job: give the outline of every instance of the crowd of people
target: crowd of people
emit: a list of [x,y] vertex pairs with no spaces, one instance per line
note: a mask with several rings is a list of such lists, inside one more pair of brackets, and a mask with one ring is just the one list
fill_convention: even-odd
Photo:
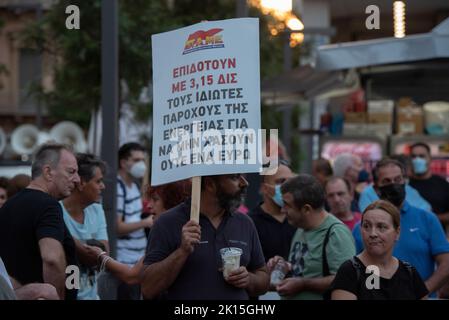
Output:
[[[34,156],[30,176],[19,175],[11,179],[0,178],[0,299],[133,300],[147,299],[160,300],[236,300],[274,298],[290,300],[354,300],[447,298],[449,278],[449,243],[445,232],[449,229],[449,183],[444,179],[432,174],[430,147],[423,143],[412,144],[410,157],[402,155],[385,158],[376,163],[371,173],[358,156],[351,154],[341,154],[332,163],[322,158],[314,162],[311,174],[295,174],[284,156],[279,161],[274,175],[260,175],[260,194],[263,202],[243,205],[248,185],[245,175],[237,173],[202,177],[199,221],[190,220],[191,181],[185,180],[154,187],[142,185],[142,179],[149,171],[145,163],[145,150],[139,143],[129,143],[120,147],[118,157],[116,231],[117,239],[117,255],[111,258],[105,215],[102,204],[102,193],[107,192],[103,180],[108,170],[107,164],[94,155],[74,153],[70,147],[52,142],[41,146]],[[80,271],[77,280],[67,270],[74,266]],[[235,255],[225,263],[224,251]]]

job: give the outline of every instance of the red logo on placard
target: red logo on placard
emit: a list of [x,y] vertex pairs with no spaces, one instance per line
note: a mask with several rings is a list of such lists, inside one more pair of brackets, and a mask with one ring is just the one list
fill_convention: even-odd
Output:
[[219,48],[223,48],[224,46],[223,38],[221,34],[219,34],[223,29],[216,28],[205,31],[203,30],[199,30],[189,35],[184,48],[183,54],[187,54],[193,52],[201,50]]

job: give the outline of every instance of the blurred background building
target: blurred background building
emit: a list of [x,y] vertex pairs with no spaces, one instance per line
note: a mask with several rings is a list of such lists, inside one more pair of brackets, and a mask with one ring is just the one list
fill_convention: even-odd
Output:
[[[280,128],[282,139],[292,159],[296,171],[310,172],[312,160],[321,157],[332,158],[341,151],[360,152],[369,167],[383,155],[406,151],[408,141],[424,140],[430,142],[436,159],[432,168],[441,175],[449,176],[448,123],[439,120],[438,114],[447,112],[448,92],[447,55],[421,56],[412,49],[374,51],[370,49],[390,43],[407,43],[422,34],[429,34],[449,16],[449,2],[445,0],[424,1],[420,0],[395,1],[383,0],[278,0],[181,1],[171,0],[148,1],[144,8],[135,8],[132,1],[120,0],[121,34],[120,59],[121,81],[121,111],[126,127],[136,119],[136,132],[149,141],[151,137],[151,126],[146,119],[151,115],[151,64],[147,40],[150,34],[165,31],[204,20],[215,20],[247,15],[260,17],[261,21],[261,59],[263,128]],[[29,164],[29,150],[46,139],[56,125],[61,125],[52,133],[64,141],[78,144],[80,150],[98,152],[101,118],[98,114],[100,99],[100,70],[99,11],[102,1],[26,0],[0,0],[0,175],[11,175],[14,168]],[[64,5],[79,4],[83,16],[78,39],[65,29]],[[369,15],[365,9],[372,4],[379,8],[379,29],[367,30],[365,23]],[[373,64],[357,64],[357,59],[352,59],[355,65],[344,65],[342,57],[351,52],[364,55]],[[444,44],[446,31],[442,25],[437,42]],[[404,33],[401,38],[394,38],[398,23]],[[55,53],[51,49],[70,42],[74,43]],[[53,36],[50,42],[41,39],[49,29]],[[64,82],[72,85],[73,93],[65,86]],[[335,66],[326,65],[326,61],[335,61]],[[382,54],[389,57],[375,62]]]

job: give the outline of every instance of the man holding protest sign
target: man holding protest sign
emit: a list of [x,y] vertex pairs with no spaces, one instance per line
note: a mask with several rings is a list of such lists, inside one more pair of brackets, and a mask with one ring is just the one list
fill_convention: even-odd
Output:
[[184,28],[152,36],[153,61],[154,121],[152,157],[152,186],[159,185],[192,177],[192,203],[184,203],[168,211],[156,221],[151,231],[144,263],[146,267],[142,277],[142,293],[144,298],[151,299],[164,295],[169,299],[243,299],[265,293],[268,287],[268,276],[261,247],[255,227],[249,217],[234,212],[241,202],[248,183],[241,173],[261,172],[260,95],[260,85],[258,19],[245,18],[201,23]]
[[[198,223],[190,219],[190,204],[186,203],[180,205],[165,213],[154,225],[149,238],[149,244],[144,262],[146,268],[143,275],[142,292],[144,298],[151,299],[165,292],[165,299],[248,299],[248,295],[255,296],[267,292],[269,280],[261,247],[256,229],[248,216],[233,212],[241,203],[242,197],[248,184],[243,175],[235,174],[203,177],[203,187],[201,193],[200,209],[201,215]],[[239,267],[225,275],[222,270],[223,266],[220,252],[222,248],[238,248],[241,253]]]

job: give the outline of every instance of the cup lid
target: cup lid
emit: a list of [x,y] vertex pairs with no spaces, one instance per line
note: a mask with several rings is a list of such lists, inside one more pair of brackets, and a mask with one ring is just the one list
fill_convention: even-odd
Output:
[[234,247],[227,247],[220,249],[220,252],[222,256],[228,256],[241,255],[243,251],[242,250],[242,249]]

